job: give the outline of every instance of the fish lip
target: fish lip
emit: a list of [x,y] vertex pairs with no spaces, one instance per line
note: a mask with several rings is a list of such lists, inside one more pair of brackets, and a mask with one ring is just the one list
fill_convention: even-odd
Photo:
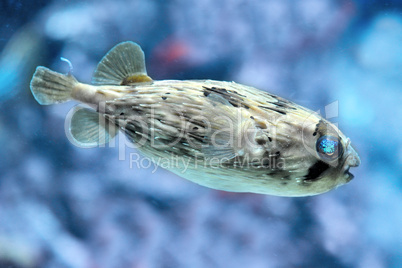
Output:
[[344,174],[347,176],[346,179],[347,182],[351,181],[355,176],[349,171],[350,167],[349,167],[345,170]]

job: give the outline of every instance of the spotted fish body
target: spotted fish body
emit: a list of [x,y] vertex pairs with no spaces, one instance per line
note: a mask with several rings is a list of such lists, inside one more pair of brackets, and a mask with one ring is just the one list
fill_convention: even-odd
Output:
[[[316,113],[287,100],[251,87],[235,83],[209,80],[199,80],[177,81],[173,80],[153,81],[146,74],[142,50],[133,42],[124,42],[112,49],[101,61],[95,73],[92,85],[81,84],[69,75],[59,74],[39,66],[33,77],[30,88],[40,104],[50,104],[75,99],[94,106],[97,111],[80,110],[73,116],[70,129],[73,136],[79,144],[97,144],[106,142],[116,134],[118,129],[125,133],[130,142],[134,143],[144,155],[154,158],[170,159],[169,170],[187,179],[204,186],[221,190],[237,192],[249,192],[282,196],[306,196],[322,193],[348,182],[354,177],[349,172],[349,168],[360,164],[360,160],[347,138],[331,123]],[[178,157],[184,161],[173,161]],[[95,133],[99,126],[102,131]]]

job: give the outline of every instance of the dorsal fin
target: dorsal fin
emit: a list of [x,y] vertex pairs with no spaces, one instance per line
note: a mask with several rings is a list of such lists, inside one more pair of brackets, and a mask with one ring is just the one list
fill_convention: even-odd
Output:
[[96,70],[92,79],[92,83],[96,85],[131,85],[141,83],[152,82],[152,79],[148,76],[146,71],[144,53],[139,45],[130,41],[120,43],[111,49],[102,59],[98,65]]

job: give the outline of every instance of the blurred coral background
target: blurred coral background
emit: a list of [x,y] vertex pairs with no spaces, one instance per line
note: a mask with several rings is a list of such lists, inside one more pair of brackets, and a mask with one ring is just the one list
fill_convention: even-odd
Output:
[[[74,268],[139,267],[248,267],[252,268],[281,267],[402,267],[402,122],[402,5],[401,1],[359,0],[308,0],[300,1],[278,0],[157,0],[23,1],[3,0],[0,6],[0,267],[70,267]],[[302,198],[290,198],[223,192],[201,187],[143,161],[137,166],[129,160],[137,150],[124,147],[124,137],[120,134],[114,147],[87,149],[75,147],[66,137],[64,123],[67,114],[76,102],[44,107],[36,103],[29,90],[29,81],[37,64],[68,73],[69,67],[60,57],[68,58],[74,66],[73,73],[81,82],[89,82],[97,63],[112,46],[127,39],[140,43],[145,53],[148,73],[153,79],[212,79],[234,81],[266,90],[324,114],[326,106],[335,102],[339,105],[337,116],[329,116],[352,141],[362,160],[361,166],[353,170],[355,177],[349,184],[318,196]]]

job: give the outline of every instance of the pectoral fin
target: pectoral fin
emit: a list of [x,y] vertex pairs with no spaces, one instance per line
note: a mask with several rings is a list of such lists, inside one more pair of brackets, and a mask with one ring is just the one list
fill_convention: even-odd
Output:
[[209,128],[203,140],[204,145],[201,150],[207,160],[215,158],[221,161],[226,162],[237,157],[248,157],[248,155],[246,154],[260,152],[263,148],[256,141],[256,139],[263,139],[263,133],[250,116],[246,109],[240,108],[232,105],[229,101],[219,94],[212,93],[207,96],[208,103],[205,109],[205,116],[210,119],[209,124]]
[[153,81],[147,74],[146,70],[144,53],[139,45],[133,42],[127,41],[129,42],[122,42],[111,49],[102,59],[98,65],[92,80],[92,83],[96,85],[134,85],[140,83],[149,83]]
[[224,98],[217,94],[213,93],[208,95],[207,99],[208,99],[212,107],[206,107],[206,117],[214,119],[210,121],[210,129],[203,141],[204,145],[201,150],[207,159],[216,158],[222,161],[228,161],[234,158],[238,155],[235,144],[238,137],[239,129],[239,119],[235,113],[229,109],[233,106]]
[[81,147],[90,148],[105,144],[109,142],[113,138],[117,135],[118,129],[115,125],[109,122],[100,114],[93,110],[81,107],[77,107],[73,112],[70,124],[70,132],[75,142]]

